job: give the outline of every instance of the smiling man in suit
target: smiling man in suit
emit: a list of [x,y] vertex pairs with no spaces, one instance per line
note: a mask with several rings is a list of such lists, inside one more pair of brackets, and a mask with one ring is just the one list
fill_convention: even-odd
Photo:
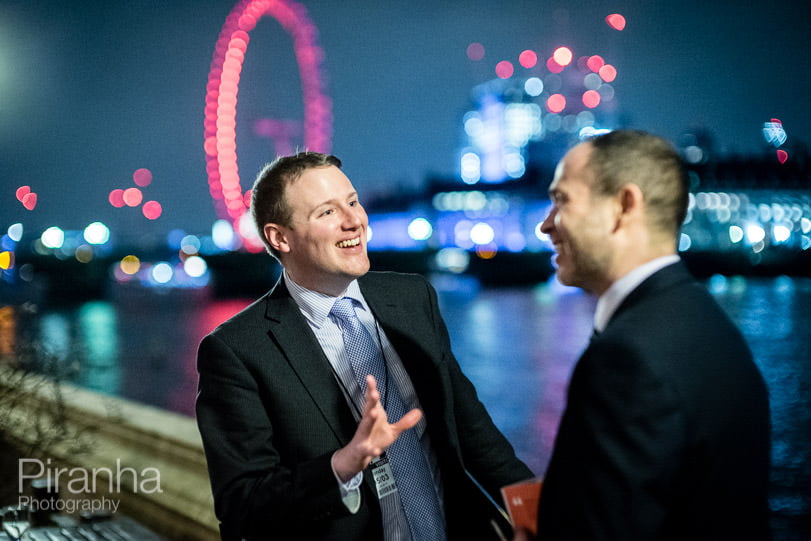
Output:
[[368,219],[353,186],[334,156],[306,152],[278,159],[261,171],[253,188],[252,213],[268,251],[283,264],[283,276],[269,293],[203,338],[198,353],[199,386],[197,417],[206,453],[218,518],[224,539],[412,540],[497,538],[492,525],[503,518],[493,503],[502,486],[532,476],[491,420],[453,355],[434,289],[422,276],[371,272],[366,246]]
[[539,506],[538,538],[553,540],[761,540],[769,538],[767,493],[769,476],[770,426],[767,389],[742,335],[702,285],[694,280],[677,254],[677,244],[688,201],[686,175],[677,152],[664,139],[642,132],[618,130],[577,145],[561,161],[549,190],[553,207],[541,227],[555,245],[558,280],[598,296],[594,335],[577,364],[570,382],[568,400],[545,478]]

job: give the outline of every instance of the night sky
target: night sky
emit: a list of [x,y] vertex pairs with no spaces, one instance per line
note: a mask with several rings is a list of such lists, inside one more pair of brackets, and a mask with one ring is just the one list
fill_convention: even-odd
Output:
[[[333,108],[333,150],[362,194],[382,193],[396,186],[419,187],[428,175],[457,176],[462,116],[470,107],[470,88],[495,77],[494,66],[503,59],[516,63],[520,52],[531,48],[544,58],[560,45],[569,46],[577,56],[598,54],[617,67],[616,98],[623,126],[651,130],[675,142],[683,132],[698,128],[712,132],[719,153],[761,153],[767,150],[761,131],[764,122],[779,117],[788,133],[787,149],[797,141],[811,142],[809,51],[810,2],[734,2],[728,1],[636,2],[490,1],[472,0],[383,2],[303,0],[325,55],[323,69]],[[19,221],[30,236],[51,225],[74,230],[101,219],[116,231],[159,236],[175,228],[205,234],[217,217],[208,190],[203,143],[203,107],[214,42],[235,2],[210,0],[81,2],[75,1],[0,0],[0,232]],[[301,120],[303,103],[291,39],[273,18],[264,17],[252,33],[239,88],[237,139],[241,185],[246,190],[260,167],[275,156],[271,141],[253,136],[250,126],[258,118]],[[133,171],[148,167],[154,178],[143,190],[145,200],[157,200],[164,209],[160,218],[151,222],[136,208],[114,208],[107,200],[111,189],[133,187]],[[37,205],[29,212],[14,195],[23,184],[37,194]],[[603,19],[614,11],[625,15],[628,24],[621,33],[609,27]],[[476,62],[467,58],[466,49],[472,41],[483,44],[486,57]]]

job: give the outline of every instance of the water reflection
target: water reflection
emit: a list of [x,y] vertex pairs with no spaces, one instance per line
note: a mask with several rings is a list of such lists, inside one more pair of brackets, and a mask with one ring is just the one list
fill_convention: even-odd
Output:
[[[564,404],[569,375],[591,332],[594,298],[553,282],[535,287],[480,289],[473,281],[435,279],[455,353],[496,423],[513,443],[517,452],[536,473],[544,473]],[[250,299],[212,300],[197,293],[180,292],[176,294],[124,295],[110,301],[89,302],[70,309],[50,310],[40,314],[20,314],[12,326],[22,338],[38,340],[67,363],[80,367],[75,378],[82,386],[193,416],[197,380],[196,351],[201,337],[249,303]],[[811,539],[811,359],[807,348],[811,340],[811,278],[713,278],[706,285],[744,333],[769,386],[772,404],[773,440],[772,506],[777,515],[775,540]]]

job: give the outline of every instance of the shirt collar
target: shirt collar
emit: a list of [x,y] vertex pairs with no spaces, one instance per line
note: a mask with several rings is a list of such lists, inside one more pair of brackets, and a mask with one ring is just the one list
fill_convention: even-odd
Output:
[[360,290],[357,280],[353,280],[342,294],[338,298],[308,289],[294,282],[285,269],[283,269],[283,279],[291,296],[298,306],[307,320],[316,328],[320,328],[328,316],[336,300],[343,297],[348,297],[358,302],[361,308],[368,310],[366,302]]
[[599,297],[594,316],[594,329],[598,332],[602,332],[621,303],[637,286],[654,273],[663,268],[679,261],[679,256],[674,254],[657,258],[637,267],[611,285],[605,293]]

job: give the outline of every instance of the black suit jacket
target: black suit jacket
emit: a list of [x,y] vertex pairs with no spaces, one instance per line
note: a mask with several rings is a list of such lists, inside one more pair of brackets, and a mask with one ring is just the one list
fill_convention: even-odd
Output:
[[[196,417],[203,439],[216,507],[224,537],[255,539],[328,539],[341,540],[382,539],[381,513],[370,475],[364,475],[360,512],[350,515],[342,501],[329,461],[333,452],[349,442],[357,425],[327,360],[301,312],[281,280],[272,291],[216,329],[201,342],[198,354],[199,386]],[[494,505],[468,476],[468,472],[496,499],[501,486],[532,476],[491,420],[469,380],[464,376],[451,350],[447,329],[441,317],[433,288],[421,276],[390,273],[369,273],[358,281],[365,299],[405,365],[423,407],[444,484],[447,523],[451,539],[488,538]]]
[[767,497],[770,448],[770,425],[767,389],[741,334],[702,285],[693,280],[682,262],[663,268],[639,285],[623,302],[602,333],[592,340],[576,366],[570,384],[568,401],[545,478],[539,509],[539,538],[554,540],[757,540],[769,538]]

